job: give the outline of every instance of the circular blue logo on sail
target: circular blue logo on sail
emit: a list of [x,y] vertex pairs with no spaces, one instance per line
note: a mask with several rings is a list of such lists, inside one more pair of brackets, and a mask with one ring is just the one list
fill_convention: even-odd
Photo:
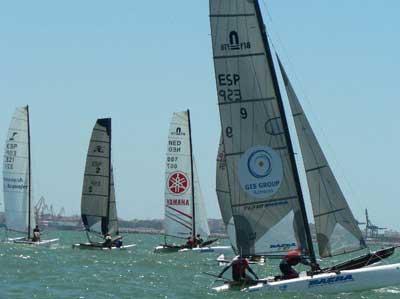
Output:
[[281,158],[278,152],[267,146],[255,146],[248,149],[241,157],[238,164],[238,176],[241,187],[246,193],[252,197],[265,199],[273,195],[279,190],[283,177],[283,170]]
[[264,150],[260,150],[253,152],[248,159],[248,169],[251,174],[255,177],[258,178],[262,178],[267,176],[271,173],[272,169],[272,165],[271,161],[272,159],[268,152]]

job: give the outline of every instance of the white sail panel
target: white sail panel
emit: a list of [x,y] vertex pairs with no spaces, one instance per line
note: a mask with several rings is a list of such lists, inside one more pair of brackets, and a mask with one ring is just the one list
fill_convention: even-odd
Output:
[[[284,120],[282,119],[283,107],[277,96],[278,92],[274,84],[272,60],[263,39],[261,16],[257,13],[255,1],[231,0],[210,0],[210,15],[214,61],[220,116],[221,120],[233,217],[236,229],[238,250],[244,255],[280,254],[294,248],[301,248],[306,255],[309,251],[305,241],[305,230],[302,228],[304,221],[299,205],[299,191],[296,186],[292,161],[290,155]],[[291,229],[287,231],[288,235],[276,244],[270,244],[258,241],[268,239],[273,228],[287,215],[291,215]],[[295,244],[290,248],[281,247],[283,243]]]
[[[110,183],[111,182],[110,173],[111,159],[110,161],[111,139],[111,119],[98,119],[93,129],[90,141],[86,160],[81,203],[81,212],[83,222],[87,230],[95,231],[104,235],[111,232],[109,229],[109,215],[108,213],[110,208],[109,203],[110,194],[112,189]],[[115,196],[114,203],[115,205]]]
[[[28,107],[22,107],[16,109],[13,115],[8,132],[6,142],[3,165],[3,183],[4,201],[5,217],[7,229],[28,234],[29,192],[30,185],[29,178],[29,147],[28,132],[29,128],[28,121]],[[30,224],[31,230],[35,225],[35,220],[33,216],[33,205],[31,205],[31,220]]]
[[294,90],[282,65],[279,60],[280,67],[292,112],[302,154],[309,188],[314,217],[320,257],[325,257],[347,253],[353,251],[362,249],[366,247],[362,234],[333,173],[304,112]]
[[227,168],[222,134],[220,140],[218,151],[216,169],[216,191],[222,219],[225,225],[229,239],[236,252],[236,232],[232,212],[231,199],[229,187]]
[[193,171],[194,187],[195,187],[194,191],[195,219],[195,223],[196,235],[199,234],[204,240],[208,238],[210,234],[206,210],[205,207],[204,199],[203,195],[201,191],[199,180],[195,159],[193,157]]
[[165,212],[164,229],[166,235],[181,238],[191,237],[193,225],[192,218],[192,195],[191,168],[190,145],[189,134],[188,113],[186,111],[173,114],[169,129],[166,161],[165,184]]

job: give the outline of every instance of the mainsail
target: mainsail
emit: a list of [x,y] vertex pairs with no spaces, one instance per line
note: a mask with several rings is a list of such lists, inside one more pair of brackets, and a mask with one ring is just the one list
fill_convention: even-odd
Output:
[[89,145],[86,161],[81,202],[81,210],[82,220],[87,231],[96,232],[103,235],[109,234],[114,235],[118,235],[118,227],[116,206],[113,173],[111,158],[111,118],[98,119],[93,129]]
[[221,120],[232,211],[236,232],[236,243],[241,255],[261,255],[282,254],[291,249],[299,248],[306,254],[314,255],[293,151],[271,54],[266,36],[258,2],[254,0],[210,0],[210,16],[214,61],[220,116]]
[[325,257],[342,254],[362,249],[366,247],[362,234],[333,173],[313,131],[286,73],[278,57],[279,63],[293,116],[297,134],[302,154],[309,188],[315,223],[319,251],[320,257]]
[[236,240],[236,234],[234,222],[232,212],[231,202],[231,198],[229,186],[227,168],[222,134],[220,140],[218,151],[216,167],[216,191],[222,219],[225,225],[229,239],[235,251],[237,251]]
[[11,121],[7,136],[3,165],[3,185],[4,199],[5,217],[7,229],[28,234],[28,238],[30,238],[31,231],[35,225],[31,192],[30,145],[29,111],[28,106],[16,109]]
[[[182,112],[174,113],[170,125],[168,139],[165,180],[166,180],[165,191],[165,216],[164,225],[165,235],[180,238],[188,238],[200,233],[202,238],[207,238],[209,234],[209,230],[203,200],[198,181],[198,177],[194,161],[192,162],[192,156],[189,125],[189,115],[187,110]],[[194,189],[193,189],[192,178],[194,182]]]

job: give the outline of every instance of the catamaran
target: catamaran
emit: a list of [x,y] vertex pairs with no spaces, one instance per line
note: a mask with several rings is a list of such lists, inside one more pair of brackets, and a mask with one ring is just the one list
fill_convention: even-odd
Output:
[[[165,214],[164,225],[164,243],[155,248],[155,252],[169,252],[186,251],[209,252],[222,252],[231,251],[231,246],[210,246],[216,239],[207,240],[210,234],[203,198],[201,191],[195,162],[193,157],[191,131],[190,112],[188,110],[182,112],[174,113],[170,124],[167,151],[166,172],[165,176],[166,180],[164,203]],[[198,239],[206,240],[199,244],[187,244],[188,239],[192,241]],[[180,244],[171,243],[167,243],[167,238],[172,238],[179,240]]]
[[43,239],[33,241],[33,230],[36,225],[32,195],[31,154],[30,122],[29,119],[29,107],[25,106],[16,109],[12,118],[7,137],[4,156],[3,171],[3,182],[4,202],[6,226],[6,232],[15,232],[24,234],[25,236],[13,238],[7,237],[7,241],[21,244],[44,245],[55,243],[58,239],[43,240]]
[[[105,118],[103,119],[98,119],[93,129],[87,154],[82,193],[81,202],[81,217],[85,228],[88,241],[87,243],[74,244],[72,248],[87,249],[98,249],[102,250],[117,249],[127,249],[135,246],[136,244],[122,245],[121,241],[122,237],[119,234],[113,173],[113,168],[111,160],[111,118]],[[96,239],[92,240],[91,236]]]
[[[256,256],[283,257],[291,250],[300,250],[303,257],[311,260],[312,269],[298,278],[286,279],[271,276],[248,284],[240,282],[239,290],[270,292],[274,291],[332,293],[378,288],[400,284],[400,263],[380,266],[379,262],[388,257],[394,252],[394,247],[367,253],[358,257],[324,269],[318,269],[297,167],[278,80],[279,74],[275,69],[273,54],[270,48],[258,1],[254,0],[210,0],[210,18],[215,72],[219,109],[222,128],[222,135],[217,166],[217,192],[225,224],[227,225],[230,238],[236,253],[244,257]],[[289,102],[303,159],[314,217],[319,256],[325,258],[367,249],[363,237],[355,219],[301,106],[282,64],[278,62]],[[236,282],[229,281],[213,289],[217,291],[225,291],[238,286]]]

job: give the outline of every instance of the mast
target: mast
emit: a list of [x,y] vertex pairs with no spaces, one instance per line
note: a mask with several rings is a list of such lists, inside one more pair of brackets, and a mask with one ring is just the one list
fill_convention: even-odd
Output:
[[306,211],[304,201],[303,194],[300,182],[299,175],[295,159],[293,147],[291,140],[289,129],[285,112],[282,99],[277,77],[271,53],[267,35],[260,8],[258,0],[254,1],[257,18],[262,35],[264,45],[268,62],[271,68],[271,72],[274,88],[276,92],[277,100],[280,112],[282,117],[282,121],[285,137],[289,152],[290,160],[293,169],[296,188],[299,198],[299,204],[302,215],[303,223],[306,235],[306,239],[309,251],[310,258],[312,263],[315,264],[316,262],[315,252],[313,246],[311,234]]
[[195,239],[196,235],[195,216],[195,210],[194,181],[193,161],[192,144],[191,129],[190,112],[188,108],[187,113],[188,118],[189,138],[190,160],[191,168],[191,179],[192,189],[191,187],[192,195],[192,234],[193,240]]
[[30,126],[29,111],[29,107],[27,104],[26,108],[27,112],[27,116],[28,136],[28,239],[30,239],[31,227],[31,151],[30,132]]
[[111,149],[112,139],[111,118],[109,118],[107,124],[109,127],[109,154],[108,161],[109,165],[108,174],[108,185],[107,212],[107,217],[106,222],[107,234],[109,231],[110,214],[111,188]]

